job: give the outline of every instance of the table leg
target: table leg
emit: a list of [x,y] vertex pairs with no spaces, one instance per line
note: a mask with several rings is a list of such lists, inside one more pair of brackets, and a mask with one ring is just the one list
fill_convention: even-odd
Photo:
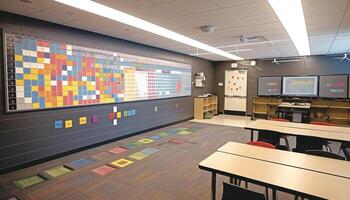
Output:
[[210,196],[212,196],[212,200],[216,200],[216,173],[212,172],[212,189],[211,187],[212,191],[212,195]]
[[250,141],[253,141],[254,137],[254,130],[251,130],[251,136]]
[[277,200],[276,189],[272,189],[272,194],[273,192],[272,197],[273,195],[273,200]]

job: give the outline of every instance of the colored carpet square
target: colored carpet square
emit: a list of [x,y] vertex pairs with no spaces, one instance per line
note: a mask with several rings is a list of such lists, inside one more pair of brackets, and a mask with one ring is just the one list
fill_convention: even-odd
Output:
[[136,148],[137,147],[141,146],[145,143],[141,143],[137,141],[138,142],[127,143],[129,144],[122,145],[123,148],[132,149]]
[[187,135],[192,133],[194,132],[184,130],[179,132],[176,134],[183,135]]
[[118,154],[128,151],[128,149],[126,148],[120,147],[116,147],[118,148],[114,148],[108,151],[109,152],[114,154]]
[[138,142],[146,144],[153,142],[154,140],[147,138],[143,138],[145,139],[138,140]]
[[199,130],[204,129],[200,127],[192,127],[187,130],[188,131],[195,132]]
[[181,144],[186,143],[186,140],[180,139],[179,139],[176,138],[169,141],[171,143],[177,144]]
[[59,167],[56,167],[49,169],[45,171],[46,173],[53,177],[58,177],[68,173],[72,171],[73,170],[71,170],[66,167],[62,166],[57,166]]
[[98,167],[92,170],[91,171],[95,173],[103,176],[108,174],[116,170],[115,168],[108,166],[105,165]]
[[158,149],[152,148],[147,148],[141,151],[142,152],[150,155],[159,151]]
[[113,166],[114,166],[122,168],[127,166],[133,163],[134,162],[126,159],[120,159],[115,161],[111,163],[109,163]]
[[113,155],[107,152],[102,152],[100,153],[96,153],[98,154],[91,155],[91,157],[97,160],[104,160],[108,159]]
[[162,132],[158,134],[160,137],[166,137],[170,135],[170,134],[166,132]]
[[176,128],[181,131],[188,130],[188,128],[184,127],[178,127],[180,128]]
[[176,132],[180,132],[180,130],[176,128],[172,128],[174,129],[170,129],[166,131],[168,133],[172,135],[178,133]]
[[134,153],[128,156],[130,158],[132,158],[136,160],[141,160],[149,156],[150,155],[142,152],[137,152],[135,153]]
[[94,162],[90,160],[85,158],[80,158],[82,159],[75,160],[69,163],[65,164],[65,166],[71,169],[78,169],[86,166]]
[[162,137],[158,135],[155,135],[148,137],[153,140],[160,140]]
[[23,179],[15,181],[14,180],[14,184],[23,189],[37,184],[41,183],[45,181],[45,179],[39,176],[35,175],[36,176],[33,176]]

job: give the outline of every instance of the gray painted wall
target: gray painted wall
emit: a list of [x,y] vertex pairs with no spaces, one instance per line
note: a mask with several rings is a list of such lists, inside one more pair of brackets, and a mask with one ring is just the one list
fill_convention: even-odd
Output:
[[[317,75],[340,74],[350,74],[350,62],[341,62],[334,60],[332,56],[311,56],[304,59],[299,62],[280,63],[279,65],[271,63],[271,61],[257,61],[257,66],[263,70],[261,71],[254,68],[248,68],[248,93],[247,112],[248,116],[252,114],[252,101],[253,97],[257,96],[257,78],[260,76],[276,76],[297,75],[301,76],[306,75]],[[219,112],[223,112],[224,108],[224,87],[220,87],[216,84],[219,82],[224,82],[225,76],[225,70],[229,69],[232,62],[214,62],[215,72],[215,78],[214,88],[215,94],[219,96]]]
[[[4,101],[3,59],[1,54],[0,87],[1,98],[0,105],[2,111],[0,114],[0,170],[29,162],[50,156],[96,143],[116,138],[147,129],[187,119],[193,117],[193,96],[200,94],[204,90],[200,89],[192,89],[192,97],[186,97],[158,100],[113,104],[81,107],[51,110],[5,114]],[[33,19],[3,12],[0,12],[0,27],[5,32],[29,35],[60,42],[68,42],[85,46],[129,53],[139,55],[187,63],[192,65],[192,73],[201,72],[206,72],[208,79],[208,84],[204,91],[206,92],[213,93],[214,68],[212,62],[205,60],[165,50],[93,33]],[[108,113],[113,111],[113,105],[118,105],[118,110],[122,111],[132,109],[136,109],[136,116],[127,118],[123,118],[118,122],[118,126],[113,126],[111,121],[108,118]],[[83,126],[78,125],[79,116],[90,116],[93,115],[98,115],[99,121],[97,124],[90,124]],[[54,129],[54,121],[59,119],[64,120],[73,119],[73,128],[69,129]],[[153,111],[155,106],[158,106],[158,112]],[[176,103],[180,105],[176,110]]]

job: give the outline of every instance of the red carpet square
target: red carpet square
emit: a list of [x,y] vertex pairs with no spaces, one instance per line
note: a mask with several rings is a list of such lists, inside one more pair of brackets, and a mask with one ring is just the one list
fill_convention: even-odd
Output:
[[169,141],[171,143],[177,144],[181,144],[186,143],[186,140],[180,139],[179,139],[176,138]]
[[115,148],[108,151],[111,153],[118,154],[128,151],[128,149],[120,147]]
[[108,174],[116,170],[115,168],[108,166],[105,165],[101,166],[90,171],[97,173],[96,174],[102,175],[103,176]]

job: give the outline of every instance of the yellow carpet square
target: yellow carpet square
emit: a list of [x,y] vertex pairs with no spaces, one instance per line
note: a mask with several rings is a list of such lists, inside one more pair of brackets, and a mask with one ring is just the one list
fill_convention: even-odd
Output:
[[147,138],[143,138],[145,139],[138,140],[138,142],[146,144],[153,142],[154,140]]
[[123,167],[125,167],[133,163],[134,162],[126,159],[120,159],[118,160],[117,160],[111,163],[110,164],[114,166],[122,168]]

